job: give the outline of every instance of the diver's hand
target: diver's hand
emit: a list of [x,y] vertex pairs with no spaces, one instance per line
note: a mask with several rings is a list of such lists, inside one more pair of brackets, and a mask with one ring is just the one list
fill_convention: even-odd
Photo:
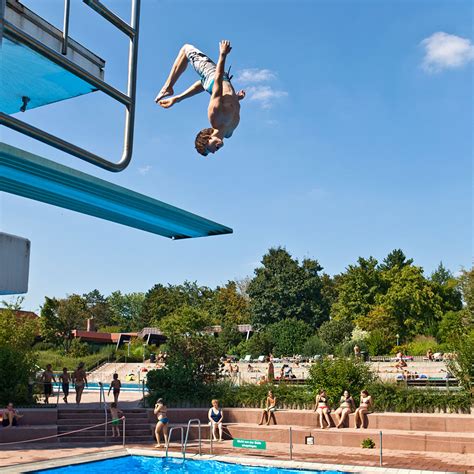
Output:
[[160,102],[159,100],[159,105],[164,108],[169,108],[179,101],[177,97],[172,97],[170,98],[161,100]]
[[229,54],[232,48],[229,40],[222,40],[220,43],[220,54],[225,56]]

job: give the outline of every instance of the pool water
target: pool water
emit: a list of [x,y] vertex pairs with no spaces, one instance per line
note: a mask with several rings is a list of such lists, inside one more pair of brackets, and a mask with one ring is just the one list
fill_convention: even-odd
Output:
[[176,458],[163,458],[144,456],[126,456],[112,459],[58,468],[49,469],[35,472],[40,473],[64,473],[71,474],[88,472],[87,474],[101,473],[100,474],[124,472],[128,474],[141,474],[164,473],[170,472],[179,473],[193,473],[198,474],[205,473],[236,474],[308,474],[317,472],[328,474],[346,474],[339,471],[315,471],[283,469],[272,467],[258,467],[227,463],[215,461],[202,461],[188,460],[184,461]]

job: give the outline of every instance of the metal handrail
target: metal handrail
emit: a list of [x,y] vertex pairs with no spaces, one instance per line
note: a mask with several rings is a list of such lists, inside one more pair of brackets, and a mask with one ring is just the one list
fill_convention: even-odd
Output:
[[175,427],[171,427],[168,434],[168,438],[165,447],[165,457],[168,457],[169,444],[171,439],[172,432],[176,429],[180,430],[181,434],[181,451],[183,455],[183,460],[184,458],[183,445],[184,434],[184,430],[183,426],[173,426]]
[[107,405],[105,399],[105,393],[104,389],[103,384],[102,382],[99,382],[100,392],[100,403],[103,403],[105,420],[104,431],[104,440],[106,443],[107,439],[107,424],[108,418]]
[[190,428],[193,423],[197,421],[198,429],[199,449],[199,453],[200,457],[202,455],[201,448],[201,423],[200,419],[194,418],[196,419],[191,419],[188,421],[185,439],[184,441],[183,454],[183,459],[185,459],[186,453],[186,448],[188,440]]
[[137,67],[140,9],[141,0],[132,0],[131,24],[124,28],[126,23],[104,6],[97,0],[84,0],[84,2],[119,29],[128,35],[130,40],[128,63],[128,70],[127,93],[125,94],[103,81],[97,78],[65,57],[67,52],[69,21],[69,0],[65,0],[62,55],[49,48],[31,36],[23,32],[5,19],[6,0],[0,0],[0,10],[2,14],[0,28],[0,40],[5,36],[25,44],[35,51],[69,71],[124,105],[126,109],[124,132],[124,141],[121,159],[114,163],[100,156],[6,114],[0,111],[0,123],[16,131],[24,134],[109,171],[116,172],[124,170],[129,164],[132,156],[133,146],[136,96]]

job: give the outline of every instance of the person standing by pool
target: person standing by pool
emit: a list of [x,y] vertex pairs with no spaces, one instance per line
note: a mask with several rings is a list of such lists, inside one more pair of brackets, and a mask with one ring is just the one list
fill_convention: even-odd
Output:
[[53,392],[53,381],[56,382],[56,381],[52,368],[51,364],[46,365],[46,369],[43,373],[41,377],[41,381],[43,382],[43,386],[45,399],[45,404],[49,404],[49,397],[52,396]]
[[335,414],[338,421],[336,427],[341,428],[345,423],[346,419],[348,419],[349,414],[355,411],[355,405],[354,401],[349,392],[346,389],[340,399],[340,406],[336,409]]
[[269,358],[268,360],[267,377],[267,381],[269,382],[273,382],[275,377],[274,366],[272,359]]
[[72,380],[75,386],[76,394],[76,403],[79,405],[81,401],[83,391],[86,386],[87,388],[87,379],[86,372],[84,368],[84,363],[80,362],[77,368],[72,375]]
[[277,424],[275,414],[277,403],[277,398],[274,396],[272,391],[269,391],[266,400],[266,405],[262,413],[260,421],[257,425],[262,425],[265,421],[268,426],[270,423],[271,419],[273,419],[275,425]]
[[17,410],[14,407],[13,403],[9,402],[5,409],[3,410],[2,417],[2,426],[6,428],[9,428],[13,426],[17,426],[18,424],[18,419],[23,417],[23,415],[19,414]]
[[[222,442],[223,430],[223,411],[219,407],[219,403],[217,399],[212,399],[212,406],[209,410],[208,415],[209,423],[211,427],[211,431],[214,441]],[[216,432],[216,428],[218,428],[219,434],[219,440],[217,439]]]
[[117,403],[113,402],[110,406],[111,423],[112,431],[112,437],[116,437],[114,436],[120,437],[120,432],[119,425],[120,421],[123,417],[123,412],[117,408]]
[[360,396],[360,406],[356,409],[354,418],[355,422],[355,428],[358,429],[362,426],[363,429],[367,428],[368,424],[368,416],[369,410],[373,405],[373,401],[367,390],[362,390]]
[[119,397],[121,386],[121,382],[118,378],[118,374],[114,372],[113,377],[113,379],[109,387],[108,394],[109,397],[111,390],[113,390],[114,402],[116,404],[118,403],[118,399]]
[[155,430],[155,436],[157,441],[156,448],[161,448],[161,434],[163,431],[163,435],[165,446],[168,442],[168,426],[169,420],[167,416],[167,407],[164,402],[163,398],[159,398],[156,403],[154,410],[154,414],[156,415],[158,420]]
[[64,396],[63,395],[63,400],[67,405],[68,401],[67,399],[69,394],[70,376],[66,367],[64,367],[62,373],[60,374],[58,378],[62,385],[62,389]]

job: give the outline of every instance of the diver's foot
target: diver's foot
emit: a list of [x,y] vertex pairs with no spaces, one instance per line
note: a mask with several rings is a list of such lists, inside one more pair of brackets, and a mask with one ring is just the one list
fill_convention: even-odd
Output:
[[174,94],[174,91],[172,87],[170,86],[168,87],[163,87],[160,91],[156,97],[154,101],[158,104],[161,100]]
[[153,447],[157,448],[161,448],[162,447],[161,444],[157,444]]

